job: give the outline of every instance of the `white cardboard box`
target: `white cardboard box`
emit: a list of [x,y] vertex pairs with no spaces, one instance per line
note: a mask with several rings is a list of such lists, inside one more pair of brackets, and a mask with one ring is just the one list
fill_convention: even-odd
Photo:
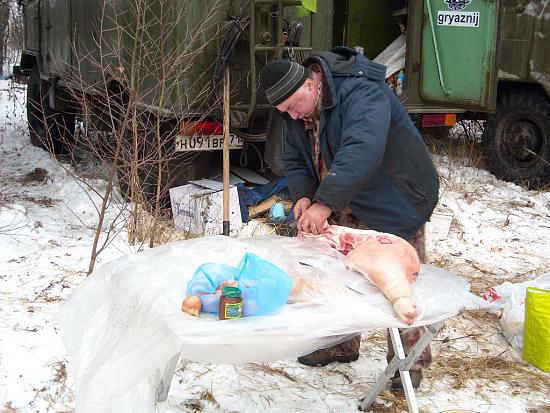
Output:
[[[196,234],[203,234],[208,235],[221,234],[223,231],[223,183],[207,179],[192,181],[189,184],[169,189],[174,222],[174,224],[177,228]],[[231,185],[230,190],[230,230],[236,229],[242,226],[237,187]]]

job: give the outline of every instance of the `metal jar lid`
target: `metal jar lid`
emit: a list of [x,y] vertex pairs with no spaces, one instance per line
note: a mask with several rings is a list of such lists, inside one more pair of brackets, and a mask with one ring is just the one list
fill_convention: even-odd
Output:
[[227,286],[222,288],[222,296],[229,298],[237,298],[241,297],[241,290],[237,287],[236,287]]

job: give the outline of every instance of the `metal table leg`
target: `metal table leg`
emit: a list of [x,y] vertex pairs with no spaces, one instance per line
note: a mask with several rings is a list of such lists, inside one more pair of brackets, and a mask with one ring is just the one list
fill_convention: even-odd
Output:
[[418,406],[410,377],[409,370],[423,351],[431,341],[436,333],[443,326],[444,321],[426,325],[426,330],[420,339],[411,350],[407,356],[405,356],[403,346],[400,337],[398,328],[390,328],[389,330],[393,348],[394,348],[395,355],[384,371],[378,378],[368,395],[363,399],[358,407],[359,410],[365,411],[370,409],[381,392],[397,370],[399,369],[400,374],[409,411],[412,413],[418,413]]

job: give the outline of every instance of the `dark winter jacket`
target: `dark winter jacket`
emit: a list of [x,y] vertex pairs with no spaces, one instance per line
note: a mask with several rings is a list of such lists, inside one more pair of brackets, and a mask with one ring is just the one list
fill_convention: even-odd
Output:
[[407,239],[428,220],[438,200],[438,176],[424,142],[402,105],[384,81],[385,67],[375,63],[351,49],[340,47],[331,51],[314,54],[304,62],[305,67],[317,62],[322,70],[324,88],[319,130],[322,157],[329,172],[321,182],[313,164],[309,140],[302,121],[285,116],[287,129],[283,161],[292,199],[296,201],[303,197],[308,197],[313,201],[318,201],[330,207],[334,214],[339,214],[346,207],[350,207],[354,215],[362,222],[374,230],[392,233]]

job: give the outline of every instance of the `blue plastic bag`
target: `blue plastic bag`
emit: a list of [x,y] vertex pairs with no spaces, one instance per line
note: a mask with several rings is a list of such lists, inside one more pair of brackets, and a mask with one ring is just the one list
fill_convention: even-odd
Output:
[[219,306],[219,295],[213,294],[218,286],[224,281],[233,281],[237,279],[238,273],[237,268],[225,264],[207,263],[197,268],[190,281],[188,282],[186,295],[196,295],[199,293],[209,293],[205,295],[198,295],[201,302],[201,311],[209,313],[217,314]]
[[209,263],[201,265],[195,272],[187,286],[187,295],[197,295],[197,293],[208,293],[204,295],[198,295],[201,301],[201,311],[216,314],[218,313],[219,295],[213,294],[218,286],[225,281],[237,281],[237,286],[242,290],[243,304],[243,316],[258,316],[273,313],[282,307],[286,302],[291,289],[292,282],[288,274],[274,264],[251,253],[246,253],[236,268],[228,265]]
[[261,258],[254,254],[250,253],[246,253],[239,264],[238,269],[238,287],[242,290],[243,304],[243,316],[253,316],[269,314],[275,312],[286,303],[292,286],[292,282],[288,274],[270,262]]

